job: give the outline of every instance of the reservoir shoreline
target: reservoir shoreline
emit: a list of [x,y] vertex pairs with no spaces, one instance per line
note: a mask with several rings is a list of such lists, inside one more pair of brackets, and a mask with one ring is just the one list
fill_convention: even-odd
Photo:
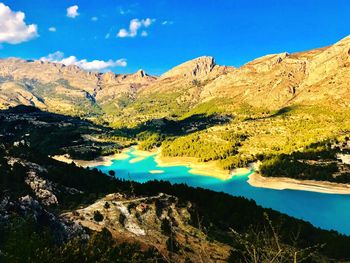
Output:
[[261,175],[254,171],[249,177],[248,182],[251,186],[256,187],[272,189],[277,190],[298,190],[315,192],[329,194],[339,194],[350,195],[350,185],[346,184],[336,183],[324,181],[306,180],[298,180],[290,178],[282,177],[265,177]]
[[148,157],[153,156],[158,168],[164,167],[183,166],[190,168],[189,173],[197,175],[207,176],[226,181],[231,179],[236,176],[243,176],[248,174],[253,171],[248,177],[247,183],[253,187],[280,190],[294,190],[307,191],[328,194],[337,194],[350,195],[350,185],[346,184],[336,183],[324,181],[306,180],[299,180],[283,177],[265,177],[257,172],[258,168],[258,164],[253,164],[249,167],[243,168],[238,168],[230,171],[219,168],[214,161],[206,162],[198,162],[196,158],[192,157],[165,157],[161,155],[161,149],[159,148],[155,151],[146,151],[140,150],[137,146],[132,148],[133,149],[132,156],[129,155],[131,148],[128,148],[124,149],[119,153],[107,156],[102,156],[90,161],[73,159],[66,155],[60,155],[52,156],[52,158],[63,162],[70,163],[74,162],[76,165],[84,167],[109,166],[113,165],[113,160],[124,160],[130,158],[129,163],[131,164],[142,161]]

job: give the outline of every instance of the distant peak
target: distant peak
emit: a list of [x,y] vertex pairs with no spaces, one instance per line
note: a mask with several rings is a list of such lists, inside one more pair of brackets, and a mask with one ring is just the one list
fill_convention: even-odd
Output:
[[140,69],[135,73],[137,76],[144,77],[147,75],[143,69]]
[[202,56],[198,57],[187,62],[201,61],[209,63],[214,63],[215,65],[215,61],[214,57],[210,56]]
[[169,71],[165,73],[162,77],[165,78],[177,76],[192,77],[204,77],[209,74],[216,65],[215,60],[213,57],[209,56],[203,56],[199,57],[183,63],[175,67]]
[[194,64],[198,67],[200,67],[208,69],[210,72],[212,69],[216,64],[214,57],[210,56],[202,56],[184,63]]

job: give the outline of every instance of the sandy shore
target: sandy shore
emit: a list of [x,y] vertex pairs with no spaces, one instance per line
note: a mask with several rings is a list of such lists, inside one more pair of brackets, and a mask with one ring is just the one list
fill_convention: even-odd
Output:
[[283,190],[287,189],[296,190],[310,191],[315,192],[331,194],[350,194],[350,185],[330,182],[309,180],[298,180],[290,178],[286,178],[282,177],[281,178],[271,177],[264,177],[257,173],[252,173],[249,177],[248,183],[253,186],[256,187],[266,188],[279,190]]
[[159,167],[180,166],[186,166],[190,168],[189,172],[192,174],[204,175],[205,176],[211,176],[223,180],[227,180],[232,178],[232,176],[228,170],[225,170],[218,167],[215,162],[210,162],[202,163],[198,162],[196,158],[190,157],[165,157],[158,153],[155,159]]
[[[74,162],[76,165],[84,167],[91,167],[103,165],[104,166],[109,166],[111,165],[113,160],[124,160],[130,157],[130,156],[126,153],[130,151],[130,148],[124,148],[121,153],[106,156],[102,156],[93,160],[87,161],[86,160],[72,159],[68,154],[51,156],[54,159],[63,162],[70,163]],[[137,146],[132,147],[134,148],[133,155],[136,156],[129,161],[131,163],[135,163],[141,161],[150,156],[158,154],[161,151],[159,150],[151,152],[147,151],[139,150]]]
[[160,148],[156,150],[152,151],[147,151],[141,150],[137,147],[139,146],[133,146],[134,150],[133,154],[139,157],[147,157],[155,155],[160,153]]
[[74,162],[77,165],[83,167],[91,167],[103,165],[105,166],[109,166],[111,165],[113,160],[123,160],[129,158],[129,155],[125,153],[129,150],[128,149],[124,149],[121,153],[119,153],[107,156],[102,156],[91,161],[81,160],[72,159],[68,154],[51,156],[54,159],[63,162],[70,163]]
[[150,170],[149,172],[152,174],[160,174],[164,173],[164,170]]
[[143,160],[150,156],[152,156],[160,153],[160,151],[159,150],[153,151],[147,151],[139,150],[138,146],[134,147],[133,155],[137,156],[136,157],[130,160],[129,163],[135,163]]

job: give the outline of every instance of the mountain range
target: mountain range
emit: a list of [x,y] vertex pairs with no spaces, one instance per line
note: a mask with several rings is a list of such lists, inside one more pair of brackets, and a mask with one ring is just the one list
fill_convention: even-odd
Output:
[[269,55],[258,58],[238,68],[217,65],[213,57],[200,57],[186,62],[173,68],[159,77],[147,75],[142,69],[133,74],[95,73],[85,71],[76,66],[35,60],[26,60],[11,58],[0,60],[0,108],[5,108],[19,104],[30,105],[53,112],[87,117],[96,116],[103,116],[110,121],[119,120],[126,116],[132,117],[136,114],[141,115],[147,119],[175,115],[179,116],[206,103],[215,102],[216,106],[221,107],[226,111],[233,111],[241,105],[248,105],[256,108],[274,110],[284,107],[297,104],[310,105],[336,105],[342,107],[350,107],[350,35],[333,45],[308,51],[290,54],[284,53]]

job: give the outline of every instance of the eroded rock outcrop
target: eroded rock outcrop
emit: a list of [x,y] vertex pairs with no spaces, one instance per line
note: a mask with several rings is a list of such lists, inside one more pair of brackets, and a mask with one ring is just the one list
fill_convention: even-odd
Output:
[[175,67],[167,72],[160,77],[163,78],[179,78],[183,77],[184,78],[203,79],[208,78],[210,75],[220,73],[220,71],[223,71],[229,67],[218,66],[216,63],[214,58],[209,56],[203,56],[183,63]]

